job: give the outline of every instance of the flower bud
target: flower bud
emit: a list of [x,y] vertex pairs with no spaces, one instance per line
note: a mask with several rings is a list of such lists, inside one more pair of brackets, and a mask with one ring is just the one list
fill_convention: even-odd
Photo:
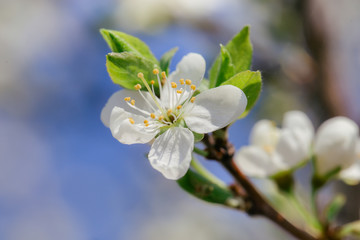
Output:
[[359,134],[359,129],[355,122],[345,117],[336,117],[328,120],[323,123],[319,128],[315,137],[314,148],[314,153],[316,157],[316,166],[317,174],[324,175],[334,170],[338,167],[342,169],[348,168],[350,166],[355,162],[356,158],[356,145]]

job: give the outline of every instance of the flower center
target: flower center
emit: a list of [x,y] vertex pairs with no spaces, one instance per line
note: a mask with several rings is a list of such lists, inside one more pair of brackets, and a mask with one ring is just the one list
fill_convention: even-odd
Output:
[[[143,73],[138,73],[138,75],[151,97],[151,100],[145,96],[141,90],[143,85],[137,83],[134,87],[153,112],[149,112],[136,106],[135,100],[130,97],[123,98],[130,107],[138,111],[147,116],[146,120],[140,124],[151,129],[155,129],[164,126],[169,126],[174,124],[181,120],[184,113],[189,109],[189,105],[194,103],[196,97],[193,97],[194,92],[196,91],[196,87],[190,79],[178,79],[179,83],[173,82],[168,82],[165,71],[160,74],[158,69],[154,69],[153,74],[157,76],[157,81],[159,86],[160,98],[156,96],[154,89],[155,80],[151,80],[149,85],[145,78]],[[129,122],[132,124],[136,124],[133,118],[129,118]]]

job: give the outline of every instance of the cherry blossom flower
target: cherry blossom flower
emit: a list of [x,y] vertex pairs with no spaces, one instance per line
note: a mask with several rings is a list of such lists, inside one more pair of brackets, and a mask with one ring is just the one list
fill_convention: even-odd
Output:
[[321,176],[335,170],[340,166],[341,170],[339,177],[345,179],[360,179],[360,170],[356,170],[358,163],[360,150],[359,141],[359,128],[355,122],[348,118],[344,117],[334,117],[324,122],[319,128],[315,136],[314,149],[314,153],[316,157],[316,173]]
[[296,167],[304,161],[308,159],[310,155],[310,148],[314,133],[313,125],[307,116],[303,112],[297,111],[290,111],[285,114],[283,121],[282,129],[276,127],[273,121],[265,120],[261,120],[255,124],[251,132],[250,139],[250,146],[243,147],[236,153],[235,158],[236,163],[246,175],[260,178],[272,176],[283,171],[288,171]]
[[[192,158],[192,152],[194,145],[194,132],[201,134],[215,131],[226,126],[237,119],[245,111],[247,100],[243,91],[233,85],[226,85],[204,91],[197,95],[195,93],[205,73],[205,61],[200,54],[191,53],[183,57],[178,64],[176,70],[167,77],[164,71],[160,74],[156,68],[153,72],[157,79],[160,90],[160,97],[155,96],[154,85],[156,81],[151,81],[149,86],[142,73],[137,74],[143,84],[135,84],[135,91],[124,89],[113,94],[102,111],[101,118],[104,124],[109,127],[114,137],[120,142],[125,144],[150,143],[154,139],[148,157],[152,167],[159,171],[168,179],[179,179],[187,172]],[[145,87],[148,91],[140,91]]]

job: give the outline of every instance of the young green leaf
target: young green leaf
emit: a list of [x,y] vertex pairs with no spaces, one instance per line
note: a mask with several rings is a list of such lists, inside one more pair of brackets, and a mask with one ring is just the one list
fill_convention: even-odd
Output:
[[218,86],[223,82],[227,80],[232,77],[235,73],[235,69],[233,64],[231,58],[229,51],[221,44],[220,45],[221,49],[220,56],[220,62],[218,70],[216,74],[217,74],[216,81],[214,86]]
[[147,59],[153,62],[158,65],[158,61],[153,54],[149,48],[144,42],[137,38],[133,36],[118,31],[103,29],[101,29],[100,32],[112,51],[117,53],[126,52],[130,52],[136,55],[138,55]]
[[225,67],[232,64],[234,71],[230,77],[237,73],[250,69],[252,58],[252,46],[250,40],[249,30],[249,26],[246,26],[236,35],[229,41],[225,47],[221,46],[221,51],[219,55],[216,59],[214,63],[209,72],[210,84],[211,89],[212,88],[220,85],[229,78],[224,79],[224,75],[218,73]]
[[241,89],[245,94],[248,100],[245,112],[239,117],[245,117],[249,112],[256,102],[260,94],[262,83],[261,77],[261,73],[258,71],[255,72],[247,70],[248,71],[241,72],[237,74],[228,80],[222,83],[221,85],[232,85],[237,87]]
[[327,206],[325,210],[325,213],[328,224],[329,223],[333,222],[335,219],[335,218],[341,209],[344,205],[346,201],[345,195],[339,194],[334,197],[334,198]]
[[[113,82],[125,88],[134,89],[134,85],[139,84],[143,85],[142,81],[138,78],[137,74],[141,71],[144,75],[144,78],[149,82],[157,77],[152,72],[154,68],[159,67],[151,61],[147,59],[137,55],[127,52],[123,52],[121,53],[109,53],[106,58],[107,58],[106,64],[108,72]],[[155,87],[157,87],[157,81],[155,81]]]
[[208,202],[221,204],[228,205],[228,201],[234,197],[231,191],[225,188],[218,186],[217,184],[213,183],[204,177],[190,169],[185,176],[178,180],[177,182],[181,188],[182,188],[190,194],[196,197]]
[[176,47],[171,49],[165,53],[163,55],[160,60],[160,68],[168,74],[169,72],[169,67],[172,59],[175,53],[177,52],[178,48]]

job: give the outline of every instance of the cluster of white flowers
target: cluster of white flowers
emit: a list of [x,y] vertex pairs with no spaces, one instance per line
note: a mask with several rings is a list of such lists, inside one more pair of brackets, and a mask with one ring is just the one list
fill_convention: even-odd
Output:
[[[151,165],[169,179],[179,179],[186,173],[190,165],[194,143],[194,137],[193,132],[201,134],[215,131],[226,126],[237,119],[245,111],[247,100],[243,91],[236,87],[229,85],[220,86],[212,89],[206,90],[196,95],[196,91],[205,73],[205,61],[200,54],[190,53],[184,57],[178,64],[176,70],[167,77],[165,72],[160,73],[156,68],[153,72],[157,79],[159,85],[160,95],[159,99],[155,94],[154,87],[155,81],[151,81],[149,86],[142,73],[137,74],[143,85],[137,83],[134,87],[136,91],[124,89],[113,94],[101,112],[101,118],[104,124],[109,127],[114,138],[124,144],[147,143],[152,143],[151,149],[148,156]],[[141,91],[144,86],[148,91]]]
[[268,120],[262,120],[256,123],[251,132],[250,141],[251,145],[243,147],[238,151],[235,157],[236,162],[241,169],[249,176],[256,177],[268,177],[284,171],[292,171],[307,161],[313,156],[315,157],[315,173],[319,176],[323,176],[339,168],[338,178],[350,184],[357,184],[360,180],[360,147],[359,128],[353,121],[345,117],[338,117],[332,118],[324,122],[319,128],[314,137],[314,129],[312,124],[308,117],[302,112],[298,111],[293,111],[285,113],[282,129],[277,128],[275,124]]

